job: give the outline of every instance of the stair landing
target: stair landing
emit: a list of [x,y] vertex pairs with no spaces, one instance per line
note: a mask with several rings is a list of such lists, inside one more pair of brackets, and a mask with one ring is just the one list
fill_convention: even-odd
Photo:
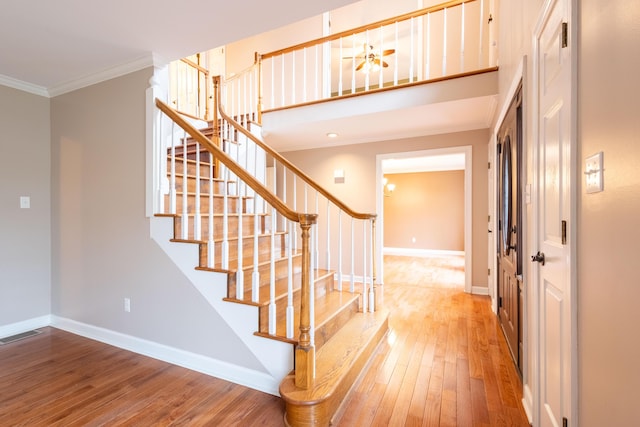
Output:
[[285,403],[285,423],[289,426],[301,427],[312,426],[330,426],[332,418],[339,408],[342,402],[373,353],[388,331],[388,310],[382,309],[373,313],[364,313],[351,319],[324,344],[316,353],[316,373],[314,386],[306,390],[295,387],[295,377],[293,373],[284,378],[280,386],[280,394]]

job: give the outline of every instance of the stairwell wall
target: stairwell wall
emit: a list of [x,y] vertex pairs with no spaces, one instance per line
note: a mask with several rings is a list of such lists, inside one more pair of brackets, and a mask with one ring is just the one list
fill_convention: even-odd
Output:
[[[0,85],[0,200],[0,283],[0,338],[46,324],[50,309],[51,279],[50,162],[50,99]],[[30,209],[20,209],[20,196],[30,196]]]
[[[150,68],[56,97],[51,100],[52,199],[52,247],[53,261],[52,284],[52,314],[67,324],[128,336],[254,370],[265,369],[249,352],[240,351],[244,346],[219,315],[150,237],[150,225],[145,210],[145,93],[152,72]],[[124,311],[124,298],[131,298],[131,312]]]
[[[463,146],[472,146],[472,260],[472,287],[487,287],[487,228],[488,198],[487,169],[489,130],[476,130],[463,132],[360,144],[347,145],[316,149],[293,151],[282,153],[285,157],[354,210],[361,212],[376,212],[376,155],[394,153]],[[337,169],[345,170],[345,184],[334,184],[333,172]]]

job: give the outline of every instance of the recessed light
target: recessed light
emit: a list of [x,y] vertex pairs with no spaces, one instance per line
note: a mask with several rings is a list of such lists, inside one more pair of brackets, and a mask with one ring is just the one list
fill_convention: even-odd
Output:
[[337,133],[331,132],[329,133],[327,133],[326,136],[330,138],[335,138],[339,135]]

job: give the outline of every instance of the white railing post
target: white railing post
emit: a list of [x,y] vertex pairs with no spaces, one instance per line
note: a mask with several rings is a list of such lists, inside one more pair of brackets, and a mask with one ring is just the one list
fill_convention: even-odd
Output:
[[286,334],[287,338],[292,339],[294,336],[294,316],[293,293],[293,264],[292,243],[294,234],[295,224],[291,221],[289,221],[288,226],[289,233],[288,234],[287,255],[287,266],[288,270],[287,279],[287,287],[288,291],[286,315]]
[[[243,201],[239,188],[236,197],[238,219],[237,230],[237,261],[236,284],[236,298],[244,300],[244,283],[243,260]],[[238,181],[237,176],[235,181]]]
[[195,209],[194,218],[194,240],[201,240],[201,209],[200,176],[200,168],[201,164],[200,159],[200,144],[196,142],[195,146],[196,152],[196,169],[195,196],[194,211]]
[[342,211],[341,208],[338,212],[338,269],[337,273],[338,285],[338,290],[342,292],[343,284],[343,262],[342,258],[343,256],[342,245],[343,247],[342,240]]
[[254,196],[254,214],[253,212],[254,223],[253,255],[252,289],[252,302],[259,302],[259,288],[260,284],[259,263],[259,246],[260,224],[260,217],[257,211],[258,197],[259,197],[256,193]]
[[363,312],[368,312],[368,306],[367,301],[368,303],[367,294],[368,296],[367,287],[367,237],[366,226],[366,221],[363,220],[363,237],[362,241],[363,245],[363,253],[362,259],[363,265],[362,272],[363,270],[362,281],[362,300]]
[[182,226],[181,233],[181,238],[185,240],[188,239],[189,220],[188,213],[188,193],[187,180],[188,172],[187,149],[187,133],[183,131],[183,142],[182,146],[183,150],[183,169],[182,192],[182,215],[181,222]]
[[375,312],[375,306],[374,273],[374,255],[375,257],[374,251],[375,247],[373,243],[375,238],[375,231],[373,219],[369,221],[370,225],[370,240],[371,244],[369,246],[369,259],[370,275],[371,281],[369,289],[369,306],[370,312]]

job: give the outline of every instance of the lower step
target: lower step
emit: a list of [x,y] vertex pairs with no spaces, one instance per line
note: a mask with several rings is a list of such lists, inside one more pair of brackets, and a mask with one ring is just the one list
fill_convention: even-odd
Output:
[[285,402],[285,421],[288,426],[302,427],[311,426],[329,426],[332,418],[339,408],[348,392],[388,330],[388,310],[382,309],[374,313],[362,313],[354,317],[346,324],[320,349],[316,353],[316,374],[314,386],[308,389],[300,389],[295,386],[295,375],[291,374],[284,378],[280,386],[280,394]]

